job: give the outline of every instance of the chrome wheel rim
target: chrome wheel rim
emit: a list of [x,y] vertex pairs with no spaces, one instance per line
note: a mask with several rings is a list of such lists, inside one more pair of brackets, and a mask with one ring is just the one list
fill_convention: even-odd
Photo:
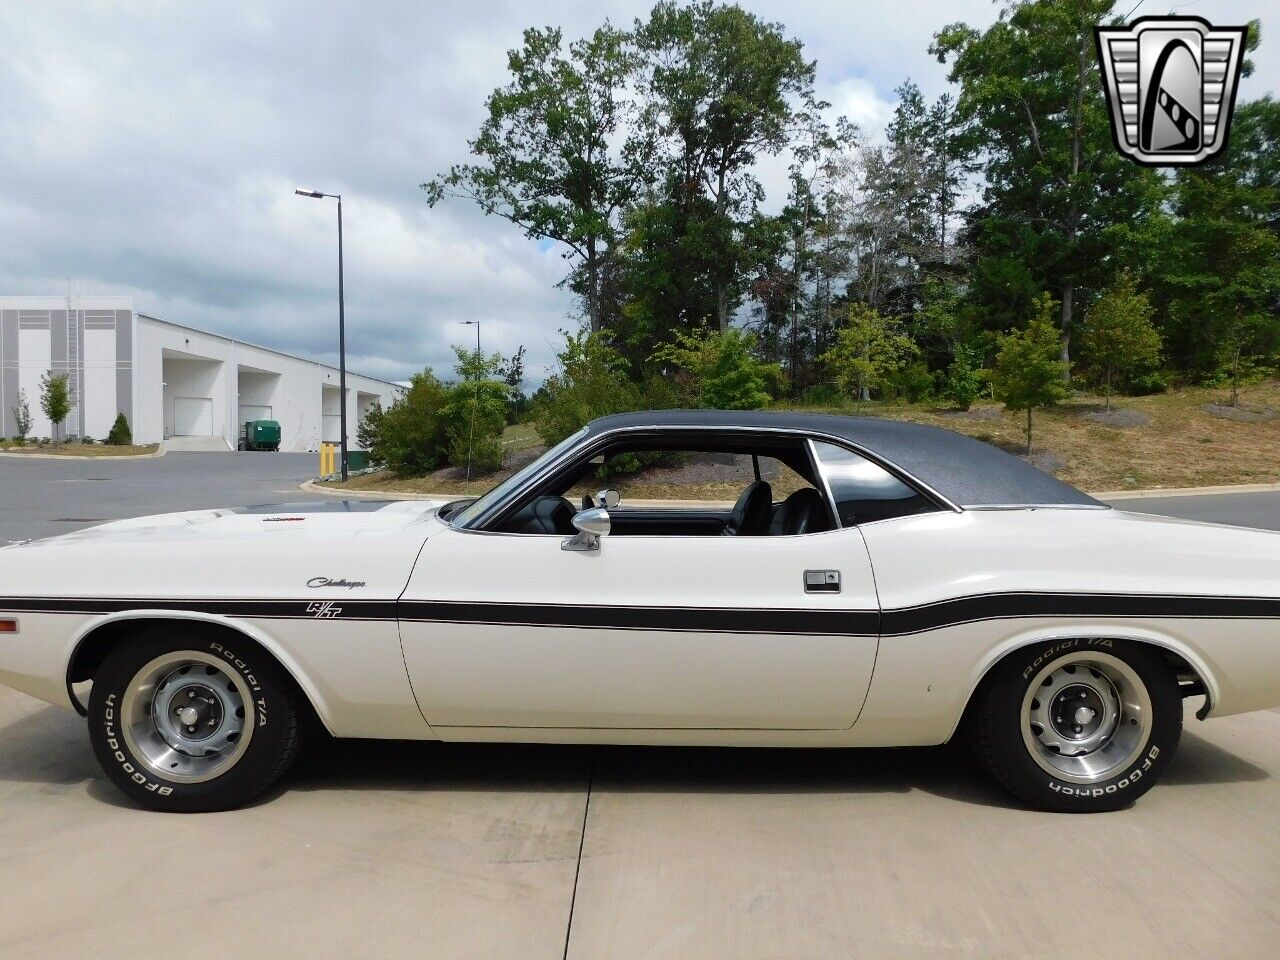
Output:
[[246,752],[253,730],[250,692],[245,681],[214,656],[194,651],[180,651],[161,655],[142,667],[127,686],[121,702],[121,731],[131,753],[150,773],[165,780],[183,783],[199,783],[218,777],[232,768]]
[[1021,722],[1024,743],[1035,762],[1048,773],[1072,783],[1089,784],[1106,781],[1138,759],[1147,741],[1151,727],[1152,707],[1147,689],[1135,670],[1123,661],[1106,653],[1081,651],[1067,654],[1045,665],[1030,682],[1022,703]]

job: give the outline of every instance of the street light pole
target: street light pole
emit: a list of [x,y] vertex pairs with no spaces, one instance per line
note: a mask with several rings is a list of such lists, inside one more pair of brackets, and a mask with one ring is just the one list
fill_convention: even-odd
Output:
[[340,449],[341,479],[345,482],[349,479],[348,465],[347,392],[346,383],[344,281],[343,256],[342,197],[338,194],[329,194],[318,191],[298,188],[294,194],[315,199],[332,198],[337,201],[339,319],[340,385]]
[[[473,406],[470,427],[468,447],[468,458],[466,479],[470,481],[472,470],[472,453],[475,423],[478,400],[479,377],[477,369],[477,376],[473,391]],[[474,325],[476,329],[476,360],[478,365],[481,347],[480,328],[481,321],[478,319],[473,321],[461,321],[462,325]]]

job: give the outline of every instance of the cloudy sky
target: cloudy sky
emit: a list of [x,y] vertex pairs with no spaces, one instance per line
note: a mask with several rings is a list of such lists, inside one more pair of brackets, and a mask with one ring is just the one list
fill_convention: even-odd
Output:
[[[417,184],[466,157],[466,143],[481,122],[484,97],[505,80],[505,55],[528,25],[562,25],[570,38],[588,32],[605,18],[627,25],[651,4],[615,2],[384,2],[221,0],[217,3],[44,0],[0,3],[0,241],[0,294],[64,294],[68,291],[132,294],[138,310],[308,356],[336,359],[335,236],[332,204],[293,196],[297,184],[344,195],[349,363],[361,372],[400,380],[426,365],[448,372],[452,344],[470,342],[474,332],[460,321],[481,319],[486,349],[529,348],[531,377],[541,379],[559,329],[572,324],[570,299],[555,287],[565,268],[558,252],[522,238],[516,229],[455,200],[428,210]],[[746,0],[743,5],[788,27],[817,62],[820,94],[869,131],[880,130],[893,106],[893,89],[909,74],[932,96],[945,89],[944,69],[926,53],[932,32],[947,21],[985,24],[996,15],[991,0],[833,0],[801,3]],[[1176,10],[1228,24],[1260,14],[1264,0],[1180,0]],[[1280,46],[1274,41],[1256,57],[1259,69],[1240,94],[1247,99],[1280,86]],[[1170,12],[1147,1],[1141,13]]]

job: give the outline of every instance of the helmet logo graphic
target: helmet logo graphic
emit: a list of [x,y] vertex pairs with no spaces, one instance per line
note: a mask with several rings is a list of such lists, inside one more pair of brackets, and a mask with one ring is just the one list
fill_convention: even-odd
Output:
[[1225,148],[1241,68],[1247,27],[1215,27],[1196,17],[1144,17],[1123,28],[1097,27],[1095,31],[1103,82],[1111,113],[1112,133],[1117,149],[1140,164],[1155,166],[1195,165],[1214,157]]

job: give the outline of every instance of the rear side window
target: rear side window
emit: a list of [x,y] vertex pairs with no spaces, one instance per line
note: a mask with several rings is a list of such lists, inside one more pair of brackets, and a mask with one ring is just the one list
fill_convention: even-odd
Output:
[[832,443],[814,441],[813,445],[821,470],[833,497],[841,525],[847,526],[935,511],[939,508],[927,497],[877,464],[850,450]]

